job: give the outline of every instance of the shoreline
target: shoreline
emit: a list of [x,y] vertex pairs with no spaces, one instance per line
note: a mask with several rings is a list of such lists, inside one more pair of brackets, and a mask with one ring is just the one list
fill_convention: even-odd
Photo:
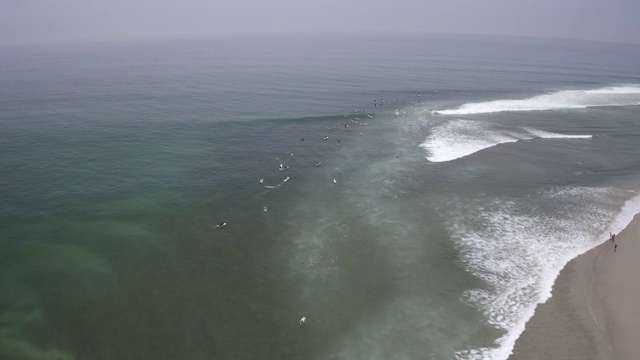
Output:
[[[640,214],[636,214],[633,219],[615,238],[615,244],[608,240],[570,261],[561,272],[553,285],[552,296],[548,301],[538,306],[533,317],[527,322],[525,330],[517,340],[509,360],[615,360],[640,359],[640,287]],[[616,243],[617,251],[613,252]]]

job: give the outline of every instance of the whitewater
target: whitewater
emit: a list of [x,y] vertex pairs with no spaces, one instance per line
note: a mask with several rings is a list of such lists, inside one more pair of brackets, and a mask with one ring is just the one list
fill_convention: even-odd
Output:
[[[536,200],[490,197],[477,202],[459,198],[455,204],[464,204],[454,216],[450,209],[444,210],[452,220],[448,222],[449,229],[460,249],[467,268],[492,286],[491,290],[470,290],[465,293],[465,298],[484,312],[492,325],[506,332],[496,340],[497,347],[471,348],[455,352],[458,359],[507,359],[517,339],[524,330],[527,321],[533,316],[536,306],[550,298],[553,283],[562,268],[572,259],[608,239],[609,234],[621,231],[640,210],[640,195],[635,191],[621,190],[611,187],[602,188],[586,187],[559,187],[544,189],[531,194]],[[610,108],[640,105],[640,86],[631,84],[610,86],[594,89],[553,91],[519,100],[507,99],[468,103],[456,108],[415,112],[428,136],[418,145],[426,151],[426,160],[435,163],[446,163],[467,157],[503,144],[516,143],[513,148],[528,141],[536,141],[539,147],[550,141],[593,141],[594,135],[582,133],[563,133],[524,126],[503,116],[499,122],[490,115],[498,113],[538,113],[546,110],[549,118],[555,117],[554,110],[569,113],[592,107],[605,107]],[[562,211],[554,212],[554,206],[562,206]],[[544,209],[530,208],[539,203]]]
[[613,86],[589,90],[565,90],[553,92],[524,99],[507,99],[465,104],[456,109],[434,110],[434,114],[449,115],[468,115],[501,112],[538,111],[589,108],[587,107],[627,106],[640,105],[640,85],[633,84],[627,85]]

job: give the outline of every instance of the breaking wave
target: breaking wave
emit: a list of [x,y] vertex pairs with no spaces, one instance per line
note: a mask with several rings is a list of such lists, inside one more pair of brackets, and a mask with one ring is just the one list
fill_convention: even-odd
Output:
[[442,162],[449,161],[467,156],[479,151],[499,144],[531,139],[536,138],[554,139],[561,138],[588,139],[592,138],[592,135],[573,135],[554,133],[532,128],[528,128],[524,127],[513,130],[508,130],[494,129],[480,122],[475,121],[458,119],[443,124],[434,128],[431,133],[420,146],[428,151],[427,160],[434,162]]
[[640,85],[626,85],[620,86],[608,87],[590,90],[569,90],[559,91],[518,100],[511,99],[507,100],[498,100],[465,104],[456,109],[434,110],[432,113],[446,115],[461,115],[478,114],[513,111],[536,111],[583,108],[601,106],[619,106],[640,105]]

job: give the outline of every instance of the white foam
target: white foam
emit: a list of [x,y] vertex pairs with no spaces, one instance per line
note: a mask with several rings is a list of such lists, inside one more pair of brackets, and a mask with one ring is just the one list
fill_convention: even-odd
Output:
[[536,111],[583,108],[599,106],[617,106],[640,105],[640,85],[625,85],[589,90],[567,90],[554,92],[525,99],[505,100],[498,100],[465,104],[456,109],[434,110],[433,113],[445,115],[459,115],[478,114],[511,111]]
[[493,129],[489,125],[476,121],[456,119],[442,124],[433,128],[430,135],[426,139],[420,146],[428,151],[427,160],[434,162],[442,162],[449,161],[464,157],[485,149],[504,143],[515,142],[519,140],[527,140],[535,138],[553,139],[562,138],[568,138],[585,139],[592,138],[592,135],[573,135],[554,133],[531,128],[518,128],[514,130],[505,130]]
[[585,93],[596,94],[640,94],[640,86],[619,86],[617,87],[609,87],[598,89],[590,90],[586,90]]
[[547,139],[556,139],[560,138],[575,139],[591,139],[594,135],[578,135],[562,134],[549,132],[532,128],[524,128],[524,130],[535,137]]
[[448,225],[456,240],[468,270],[488,283],[487,288],[468,291],[465,295],[466,300],[483,311],[491,325],[506,332],[504,336],[496,340],[496,347],[468,349],[455,353],[458,359],[504,360],[509,357],[517,339],[525,329],[525,324],[533,315],[536,306],[550,298],[553,283],[561,270],[568,261],[607,239],[609,231],[618,232],[624,228],[640,210],[640,194],[628,200],[630,193],[622,190],[599,188],[572,188],[535,194],[539,208],[521,205],[517,202],[496,200],[488,204],[465,204],[476,216],[462,216]]
[[466,156],[501,143],[514,142],[518,140],[518,138],[505,133],[496,132],[486,128],[479,122],[464,120],[455,120],[434,128],[432,132],[420,146],[428,151],[427,159],[433,162],[442,162],[452,160]]
[[634,216],[640,212],[640,195],[636,195],[636,196],[626,202],[614,220],[611,224],[608,230],[603,232],[603,236],[609,233],[617,233],[623,230],[633,220]]

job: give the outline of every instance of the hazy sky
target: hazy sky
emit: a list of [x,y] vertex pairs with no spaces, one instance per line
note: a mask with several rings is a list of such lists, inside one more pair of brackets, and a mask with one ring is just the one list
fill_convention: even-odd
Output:
[[366,31],[387,32],[394,31],[517,35],[616,41],[640,43],[640,0],[353,0],[112,0],[0,0],[0,45],[66,42],[80,40],[125,38],[177,34],[194,34],[230,32],[341,32]]

